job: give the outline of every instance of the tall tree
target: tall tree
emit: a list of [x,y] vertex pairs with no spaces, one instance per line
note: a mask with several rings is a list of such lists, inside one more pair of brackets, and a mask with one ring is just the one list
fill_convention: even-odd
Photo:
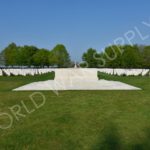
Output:
[[71,62],[70,59],[69,53],[67,51],[66,47],[63,45],[61,44],[59,44],[55,46],[50,53],[49,57],[49,61],[51,65],[57,65],[59,67],[69,67]]
[[43,67],[44,66],[49,66],[49,54],[50,52],[48,50],[44,49],[40,49],[40,50],[36,52],[33,56],[33,59],[34,65]]
[[13,65],[11,66],[16,65],[17,65],[17,57],[18,49],[15,43],[12,43],[8,45],[3,51],[4,56],[6,65]]
[[145,46],[142,52],[143,58],[143,67],[148,68],[150,68],[150,46],[146,46],[146,48]]
[[89,68],[93,68],[97,67],[97,59],[95,57],[97,54],[96,50],[91,48],[87,50],[88,51],[84,53],[82,57],[82,60],[86,62]]
[[123,50],[122,46],[118,45],[113,45],[105,48],[104,57],[106,61],[106,66],[104,67],[118,68],[122,67],[122,60],[121,55],[122,57]]
[[141,68],[142,66],[142,56],[138,47],[139,46],[133,45],[135,46],[128,45],[126,45],[123,47],[124,51],[122,57],[123,64],[121,65],[125,68]]
[[4,53],[2,51],[0,54],[0,66],[3,65],[5,65],[5,60]]
[[20,46],[18,55],[19,59],[19,65],[29,66],[34,65],[34,63],[33,56],[38,52],[38,48],[34,46],[23,46],[25,47],[21,47]]

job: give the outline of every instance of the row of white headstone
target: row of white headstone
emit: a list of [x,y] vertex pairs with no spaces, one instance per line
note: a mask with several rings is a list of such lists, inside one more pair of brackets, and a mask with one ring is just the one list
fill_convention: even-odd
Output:
[[130,76],[140,76],[138,75],[145,76],[150,76],[150,69],[115,69],[106,68],[102,69],[98,69],[98,71],[108,74],[113,75],[123,76],[121,75]]
[[[50,69],[0,69],[0,76],[4,76],[5,75],[10,76],[12,75],[17,76],[19,75],[24,76],[31,75],[31,76],[43,74],[58,70],[62,70],[60,69],[54,69],[48,68]],[[106,68],[102,68],[100,69],[92,69],[95,70],[112,75],[116,75],[121,76],[121,75],[132,76],[130,75],[135,76],[140,76],[138,75],[145,76],[150,76],[150,69],[114,69]]]
[[3,75],[10,76],[12,75],[17,76],[19,75],[24,76],[31,75],[31,76],[44,74],[47,73],[54,71],[54,69],[0,69],[0,76],[5,76]]

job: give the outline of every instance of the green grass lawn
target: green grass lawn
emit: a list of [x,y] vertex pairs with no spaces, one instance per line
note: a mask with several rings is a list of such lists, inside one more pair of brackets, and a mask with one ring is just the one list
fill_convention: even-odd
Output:
[[[26,117],[19,116],[19,122],[13,117],[13,122],[12,127],[6,130],[0,129],[0,150],[112,150],[119,150],[126,149],[137,150],[150,149],[149,141],[150,137],[150,77],[119,77],[100,74],[100,77],[110,80],[115,80],[124,82],[144,89],[140,91],[62,91],[57,95],[51,91],[42,92],[46,98],[46,102],[44,106],[36,110],[29,115],[22,106],[21,111]],[[13,92],[10,90],[17,87],[31,82],[45,80],[54,78],[53,74],[44,75],[35,77],[0,77],[0,113],[8,113],[13,116],[11,112],[9,108],[15,105],[23,106],[21,102],[22,100],[28,108],[33,109],[35,108],[31,102],[29,96],[34,92]],[[8,119],[0,117],[0,125],[8,124]],[[37,96],[37,102],[39,103],[42,97]]]

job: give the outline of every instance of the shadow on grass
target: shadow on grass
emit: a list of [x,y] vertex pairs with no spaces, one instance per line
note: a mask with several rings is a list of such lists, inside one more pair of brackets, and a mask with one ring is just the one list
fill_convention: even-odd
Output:
[[[93,146],[92,150],[150,150],[150,128],[145,130],[145,139],[144,137],[141,141],[134,143],[130,143],[127,145],[124,144],[120,134],[119,133],[116,127],[116,126],[113,125],[115,124],[111,124],[104,128],[103,132],[102,130],[103,137],[102,135],[100,139],[100,143],[99,141]],[[133,140],[134,142],[134,139]]]
[[130,149],[133,150],[150,150],[150,128],[146,130],[145,135],[146,135],[144,139],[141,141],[137,143],[133,144],[130,145]]
[[101,139],[101,142],[98,141],[96,145],[91,149],[96,150],[120,150],[121,148],[121,144],[120,137],[116,128],[113,124],[109,124],[108,126],[104,128],[102,132],[103,136]]

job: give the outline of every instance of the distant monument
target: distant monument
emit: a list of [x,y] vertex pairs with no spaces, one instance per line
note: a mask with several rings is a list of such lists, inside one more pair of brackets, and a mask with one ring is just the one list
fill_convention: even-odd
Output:
[[75,62],[74,67],[75,68],[80,68],[80,67],[79,63]]
[[74,68],[78,68],[76,61],[74,67]]

